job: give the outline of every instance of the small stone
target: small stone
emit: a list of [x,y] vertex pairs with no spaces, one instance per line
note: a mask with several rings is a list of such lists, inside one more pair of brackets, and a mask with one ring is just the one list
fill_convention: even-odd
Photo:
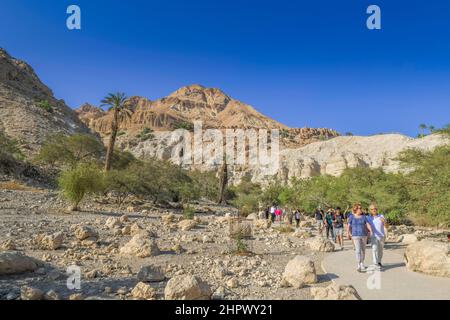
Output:
[[84,298],[82,294],[78,293],[74,294],[72,294],[69,296],[69,300],[84,300]]
[[159,267],[158,267],[150,265],[146,266],[142,266],[137,276],[138,280],[142,282],[160,282],[165,280],[165,275],[162,269]]
[[139,282],[133,289],[131,292],[131,294],[134,298],[138,299],[147,300],[154,300],[156,296],[156,291],[154,288],[147,284],[143,282]]
[[21,288],[21,300],[41,300],[44,298],[44,294],[40,289],[34,288],[27,286],[25,286]]

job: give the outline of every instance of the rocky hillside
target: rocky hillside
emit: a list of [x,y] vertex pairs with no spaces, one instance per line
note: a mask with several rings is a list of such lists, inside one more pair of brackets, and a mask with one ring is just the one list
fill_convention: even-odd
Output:
[[[128,131],[138,131],[145,127],[160,131],[172,130],[182,123],[192,123],[196,120],[202,120],[204,127],[223,128],[283,128],[288,129],[284,125],[263,115],[250,106],[230,97],[219,89],[213,88],[208,88],[198,85],[192,85],[181,88],[168,96],[154,101],[139,97],[131,97],[129,104],[134,111],[131,118],[121,124],[121,129]],[[98,114],[93,114],[93,110],[85,105],[77,111],[82,119],[96,131],[104,135],[109,132],[111,117],[110,112],[99,118],[92,118]]]
[[[448,139],[443,136],[437,134],[415,139],[399,134],[386,134],[365,137],[359,136],[341,136],[329,140],[309,144],[300,148],[292,149],[286,149],[281,151],[279,176],[280,180],[287,181],[293,177],[303,178],[317,175],[326,174],[337,176],[341,174],[344,169],[358,167],[382,168],[387,172],[394,172],[399,170],[399,164],[395,159],[401,151],[408,149],[431,150],[438,146],[448,143]],[[259,175],[258,170],[254,170],[254,180],[261,180],[265,177]]]
[[0,48],[0,129],[13,138],[17,139],[26,154],[30,154],[34,153],[49,134],[59,132],[67,133],[84,132],[89,132],[88,127],[79,120],[75,112],[67,106],[63,100],[57,100],[50,89],[42,83],[31,67],[27,64],[10,56],[4,49]]

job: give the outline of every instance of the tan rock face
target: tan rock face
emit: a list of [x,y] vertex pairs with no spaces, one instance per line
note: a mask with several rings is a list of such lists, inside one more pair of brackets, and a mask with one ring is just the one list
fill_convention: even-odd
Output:
[[450,244],[446,243],[437,242],[426,240],[415,242],[408,246],[405,252],[405,257],[406,265],[409,270],[423,273],[435,276],[450,277]]
[[[79,120],[75,112],[66,105],[64,101],[55,99],[51,90],[43,84],[30,66],[24,62],[11,57],[6,51],[0,48],[0,130],[4,130],[6,134],[19,141],[25,154],[32,154],[36,153],[40,146],[49,134],[61,132],[67,134],[80,132],[85,133],[89,132],[88,127]],[[52,112],[45,111],[37,105],[41,101],[47,101],[52,108]]]

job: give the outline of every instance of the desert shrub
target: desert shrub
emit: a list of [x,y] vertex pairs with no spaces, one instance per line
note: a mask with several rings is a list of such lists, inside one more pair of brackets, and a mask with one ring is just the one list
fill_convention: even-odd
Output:
[[141,131],[137,136],[141,141],[146,141],[150,139],[151,141],[155,137],[152,129],[147,127],[144,127]]
[[0,160],[3,159],[10,159],[23,160],[24,156],[20,149],[16,140],[11,138],[4,133],[5,132],[0,131]]
[[173,127],[175,130],[180,129],[184,129],[189,131],[193,131],[194,130],[194,126],[193,123],[188,122],[184,121],[180,121],[182,122],[175,123]]
[[44,100],[37,102],[36,106],[50,113],[53,112],[53,108],[49,102],[48,100]]
[[204,198],[212,201],[216,201],[218,197],[219,189],[219,180],[217,177],[215,172],[204,172],[197,170],[187,172],[192,181],[191,186],[197,189],[198,197]]
[[86,134],[77,134],[69,136],[61,134],[57,134],[49,137],[42,147],[38,155],[35,160],[41,163],[52,165],[75,167],[78,163],[84,163],[99,162],[104,150],[104,145],[93,136]]
[[122,170],[128,168],[131,164],[139,162],[134,155],[130,152],[126,151],[122,151],[116,148],[112,157],[112,169],[118,170]]
[[93,194],[102,191],[104,188],[102,171],[95,165],[82,163],[73,168],[63,171],[58,180],[59,187],[64,197],[72,203],[72,209],[77,210],[80,203],[86,195]]
[[122,205],[126,198],[134,194],[137,186],[138,179],[135,173],[130,170],[124,169],[122,170],[112,170],[105,174],[103,183],[104,193],[111,193],[115,197],[118,204]]
[[251,182],[251,177],[245,176],[237,186],[230,187],[230,191],[234,196],[234,198],[230,200],[232,204],[239,209],[240,215],[245,217],[253,212],[258,211],[260,202],[260,198],[262,190],[260,185],[256,183]]
[[291,233],[295,231],[296,230],[292,227],[287,225],[280,225],[282,226],[277,226],[273,228],[281,233]]
[[437,225],[442,224],[447,226],[450,225],[450,187],[450,144],[436,148],[432,151],[408,150],[400,154],[399,158],[403,167],[409,171],[405,176],[406,184],[408,192],[410,198],[406,205],[412,219],[417,223],[429,225]]
[[185,219],[189,219],[190,220],[194,219],[195,213],[195,209],[188,205],[186,205],[183,210],[183,215]]

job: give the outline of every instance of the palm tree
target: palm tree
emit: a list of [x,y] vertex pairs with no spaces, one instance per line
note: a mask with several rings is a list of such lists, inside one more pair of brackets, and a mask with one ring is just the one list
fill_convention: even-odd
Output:
[[429,126],[428,127],[429,131],[430,129],[430,133],[434,133],[436,128],[434,127],[436,126],[431,125]]
[[427,127],[427,125],[425,124],[421,124],[420,123],[419,128],[421,131],[421,132],[420,136],[423,137],[425,136],[425,133],[424,132]]
[[105,172],[107,172],[111,169],[111,165],[113,153],[119,127],[119,122],[131,117],[132,111],[126,107],[127,98],[124,93],[110,93],[101,101],[102,105],[100,106],[108,106],[111,108],[108,110],[113,110],[113,118],[111,124],[111,134],[109,142],[107,148],[105,163]]
[[226,199],[225,198],[225,194],[228,183],[228,167],[227,165],[226,156],[224,156],[222,165],[219,172],[219,187],[218,200],[218,204],[224,204]]

